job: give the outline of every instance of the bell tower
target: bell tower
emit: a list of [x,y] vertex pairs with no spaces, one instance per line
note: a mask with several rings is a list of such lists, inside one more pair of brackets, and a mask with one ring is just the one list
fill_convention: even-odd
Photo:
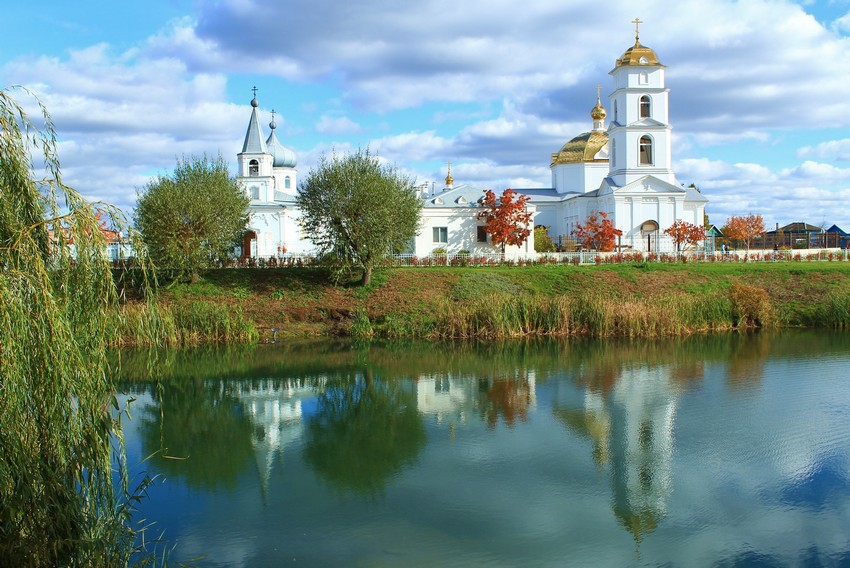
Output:
[[609,178],[614,185],[622,187],[647,175],[651,175],[672,184],[677,184],[672,170],[671,143],[671,127],[669,123],[668,90],[665,86],[665,67],[651,48],[642,45],[639,40],[639,19],[635,19],[635,44],[624,52],[610,72],[614,79],[614,90],[609,97],[613,115],[608,131],[611,149],[609,165]]

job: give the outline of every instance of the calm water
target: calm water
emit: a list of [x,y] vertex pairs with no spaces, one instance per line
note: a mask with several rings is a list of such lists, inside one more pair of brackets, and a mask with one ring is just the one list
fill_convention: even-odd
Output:
[[161,476],[142,505],[139,517],[157,523],[150,533],[162,531],[174,545],[173,561],[201,557],[201,566],[585,566],[850,566],[850,335],[798,332],[773,335],[729,336],[660,342],[539,342],[487,345],[422,343],[380,347],[330,343],[157,354],[149,377],[150,354],[124,353],[124,390],[137,399],[127,437],[132,461],[156,453],[143,467]]

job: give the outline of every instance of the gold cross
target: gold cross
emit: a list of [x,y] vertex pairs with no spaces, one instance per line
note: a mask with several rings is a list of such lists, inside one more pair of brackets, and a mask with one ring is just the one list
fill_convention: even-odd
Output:
[[639,23],[645,23],[637,18],[631,22],[634,23],[636,27],[636,43],[639,39]]
[[603,88],[599,85],[596,86],[597,92],[597,99],[598,103],[601,102],[601,88]]

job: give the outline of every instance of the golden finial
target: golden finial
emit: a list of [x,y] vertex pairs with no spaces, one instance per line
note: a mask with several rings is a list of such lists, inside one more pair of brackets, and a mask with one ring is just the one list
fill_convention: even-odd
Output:
[[[591,116],[594,121],[600,121],[604,120],[607,114],[604,108],[601,104],[601,86],[597,85],[597,102],[591,111]],[[601,128],[601,124],[595,127]]]
[[451,161],[447,161],[448,169],[448,173],[445,179],[445,183],[447,187],[449,187],[453,185],[453,179],[451,175]]
[[639,44],[639,23],[645,23],[637,18],[634,18],[636,19],[631,22],[635,24],[636,32],[635,30],[636,36],[635,35],[636,44]]

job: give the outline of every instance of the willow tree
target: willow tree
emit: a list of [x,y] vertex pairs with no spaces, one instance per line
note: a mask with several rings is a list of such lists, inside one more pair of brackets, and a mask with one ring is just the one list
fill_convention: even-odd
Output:
[[361,285],[369,285],[374,266],[386,255],[403,251],[418,231],[422,203],[414,188],[413,180],[402,174],[394,167],[382,164],[366,149],[343,156],[321,157],[316,168],[310,171],[300,187],[297,202],[302,213],[301,226],[313,242],[327,258],[338,276],[345,275],[352,269],[362,269]]
[[[98,211],[111,217],[119,214],[114,208],[92,205],[62,182],[56,150],[57,143],[50,117],[39,100],[40,128],[32,121],[8,88],[0,92],[0,358],[0,566],[117,565],[127,562],[135,538],[130,527],[126,469],[121,467],[123,485],[113,485],[113,453],[117,450],[117,463],[124,465],[120,455],[120,415],[106,358],[107,341],[115,332],[111,312],[117,299],[104,236],[99,229]],[[16,91],[31,96],[27,90]]]

